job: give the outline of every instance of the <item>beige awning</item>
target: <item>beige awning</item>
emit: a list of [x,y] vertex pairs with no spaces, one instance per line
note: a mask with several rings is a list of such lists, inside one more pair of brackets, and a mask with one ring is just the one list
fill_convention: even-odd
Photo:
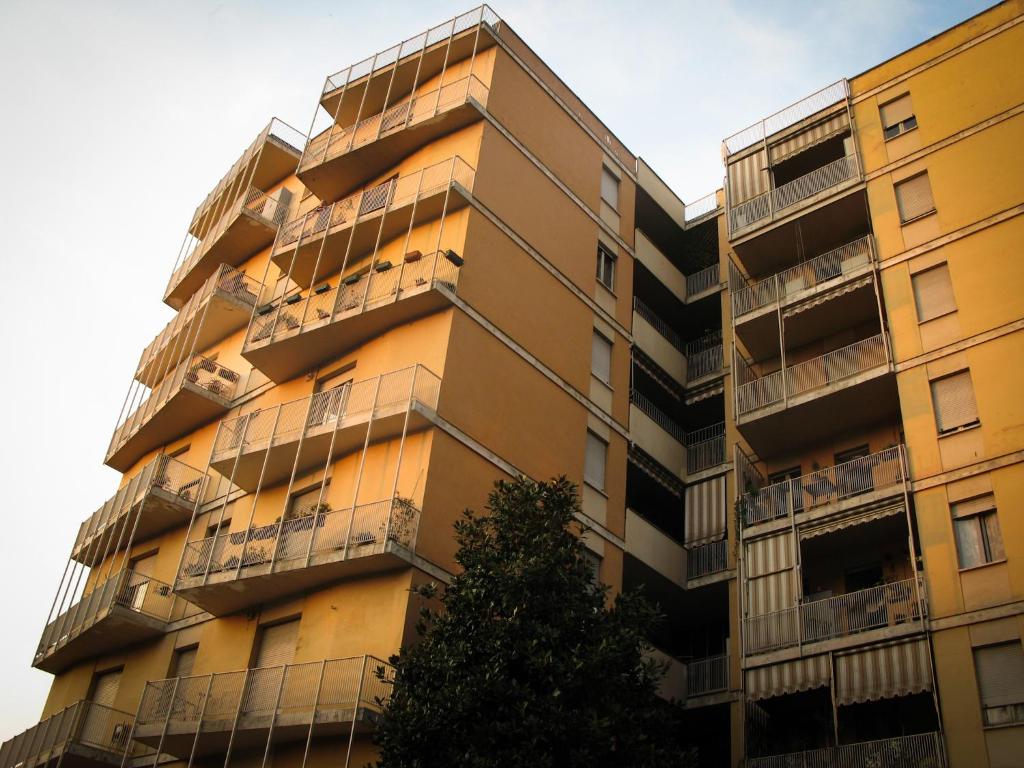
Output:
[[815,307],[840,296],[854,291],[871,284],[873,278],[870,275],[854,281],[818,295],[808,300],[787,308],[783,313],[783,317],[787,318],[798,314],[808,309]]
[[684,486],[681,480],[665,470],[660,463],[635,446],[630,446],[627,460],[673,494],[682,499]]
[[733,206],[758,196],[768,191],[768,174],[765,153],[762,149],[736,162],[731,163],[727,166],[728,180],[729,203]]
[[836,532],[851,527],[871,522],[891,516],[904,514],[904,508],[902,504],[894,505],[872,510],[858,514],[846,516],[805,528],[800,530],[800,539],[808,539]]
[[836,704],[845,705],[909,695],[932,690],[932,682],[929,659],[929,647],[925,638],[911,641],[873,647],[857,652],[835,656],[836,674]]
[[724,538],[726,530],[726,484],[724,475],[687,487],[685,491],[685,545],[690,547],[718,540]]
[[685,401],[687,405],[702,401],[724,393],[724,385],[720,383],[715,386],[700,390],[700,391],[692,395],[687,394]]
[[820,655],[746,670],[746,691],[747,699],[753,701],[829,686],[831,675],[828,655]]
[[769,155],[772,166],[829,139],[847,130],[849,126],[849,119],[845,109],[832,117],[809,128],[783,141],[769,147]]

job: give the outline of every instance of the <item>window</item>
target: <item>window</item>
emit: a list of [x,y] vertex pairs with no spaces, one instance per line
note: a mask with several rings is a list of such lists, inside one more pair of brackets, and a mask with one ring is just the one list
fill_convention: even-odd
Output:
[[583,557],[591,571],[591,579],[594,586],[600,586],[600,569],[602,559],[600,555],[585,547],[583,550]]
[[959,564],[961,568],[968,568],[1005,559],[1003,543],[996,513],[994,495],[988,494],[977,498],[951,504],[951,511],[953,516]]
[[927,172],[925,172],[898,183],[894,186],[901,223],[906,223],[933,212],[935,208]]
[[957,308],[954,297],[947,264],[944,263],[916,274],[912,275],[912,285],[919,322],[924,322],[954,312]]
[[329,485],[329,479],[321,491],[321,485],[316,485],[309,489],[292,494],[284,517],[285,521],[294,519],[312,516],[316,512],[325,513],[330,508],[326,501]]
[[885,140],[892,139],[917,127],[917,122],[913,110],[909,94],[905,94],[879,107]]
[[607,384],[611,385],[611,365],[612,343],[602,334],[595,330],[593,333],[592,344],[592,374]]
[[976,403],[969,371],[965,370],[931,382],[932,397],[937,427],[940,434],[945,434],[979,422]]
[[257,639],[256,647],[254,650],[252,668],[275,667],[293,663],[298,634],[299,619],[296,618],[282,623],[261,627]]
[[585,458],[584,477],[585,482],[602,491],[605,489],[605,474],[607,454],[607,442],[588,430],[587,435]]
[[599,243],[597,249],[597,270],[596,275],[599,282],[610,290],[614,290],[614,279],[616,256],[611,249]]
[[620,182],[617,176],[609,169],[605,166],[602,166],[601,183],[601,197],[609,206],[618,211],[619,203],[619,188]]
[[1011,642],[974,649],[975,668],[985,725],[1000,725],[1024,721],[1024,655],[1019,640]]
[[189,647],[176,650],[173,657],[169,678],[188,677],[192,675],[198,647],[196,644]]

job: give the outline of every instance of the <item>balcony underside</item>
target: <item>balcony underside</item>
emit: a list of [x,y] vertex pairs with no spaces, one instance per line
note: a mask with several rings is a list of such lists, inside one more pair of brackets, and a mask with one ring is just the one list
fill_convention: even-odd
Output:
[[[200,736],[196,738],[197,724],[194,720],[182,721],[171,719],[165,723],[138,724],[133,734],[134,740],[152,747],[160,747],[162,752],[187,760],[192,754],[224,756],[230,742],[233,753],[264,749],[269,739],[272,744],[304,741],[309,734],[311,718],[309,712],[279,713],[274,717],[268,713],[248,714],[242,712],[236,722],[233,716],[220,719],[203,719]],[[362,734],[372,732],[379,717],[377,713],[363,708],[318,709],[314,729],[316,737],[337,736],[348,736],[354,727],[355,733]]]
[[147,453],[205,424],[223,414],[231,408],[231,402],[202,388],[186,381],[136,432],[108,455],[105,464],[121,472],[126,472]]
[[55,765],[59,764],[64,768],[91,768],[111,766],[121,766],[124,755],[77,741],[71,741],[57,746],[38,755],[34,755],[24,760],[18,764],[18,768],[33,768],[37,766]]
[[276,333],[274,339],[248,346],[243,350],[243,357],[257,369],[277,383],[283,383],[327,360],[336,358],[393,328],[441,310],[451,305],[452,293],[444,286],[426,284],[417,293],[404,288],[399,299],[389,298],[387,303],[359,312],[357,307],[347,316],[341,312],[334,320],[324,319],[317,325],[308,323],[283,338]]
[[[296,477],[317,467],[323,467],[335,458],[361,449],[367,438],[367,426],[370,419],[369,411],[344,416],[340,423],[327,419],[325,425],[309,425],[299,453],[299,437],[294,431],[285,437],[278,437],[268,447],[268,440],[246,445],[241,454],[235,450],[227,449],[211,456],[210,467],[244,490],[254,492],[260,487],[269,487],[287,480],[295,467]],[[405,427],[407,410],[409,433],[429,428],[432,423],[430,410],[416,403],[410,410],[408,402],[389,406],[379,407],[373,417],[369,439],[371,444],[400,436]],[[337,429],[332,443],[332,434]]]
[[[178,363],[183,352],[190,350],[205,350],[248,324],[257,296],[250,294],[252,301],[248,303],[226,292],[217,290],[210,296],[206,308],[198,310],[190,321],[183,324],[181,328],[167,340],[163,349],[152,358],[136,375],[136,380],[152,388],[156,386],[166,373]],[[194,329],[198,322],[198,333]]]
[[118,605],[113,605],[101,616],[62,641],[56,648],[34,662],[34,667],[53,674],[59,673],[78,661],[121,648],[164,634],[167,624],[161,620]]
[[794,450],[837,434],[841,434],[862,425],[882,423],[896,416],[899,408],[895,374],[887,364],[838,382],[825,389],[808,392],[790,398],[788,406],[782,402],[752,412],[738,418],[737,425],[743,436],[759,456],[769,457],[783,450]]
[[[202,576],[180,579],[176,585],[175,592],[214,615],[223,616],[253,606],[350,578],[409,567],[411,556],[404,547],[389,541],[382,546],[368,540],[359,538],[361,531],[353,530],[352,536],[366,544],[350,544],[347,556],[342,545],[335,552],[315,554],[310,557],[308,567],[304,557],[275,562],[272,567],[270,562],[242,567],[239,577],[234,568],[209,573],[204,585]],[[301,543],[292,542],[289,546],[301,549]],[[370,550],[365,555],[360,553],[360,549]]]
[[272,244],[277,231],[277,226],[261,216],[244,208],[238,213],[233,215],[231,221],[177,284],[170,288],[164,298],[165,303],[173,307],[181,307],[223,263],[236,267],[256,252]]
[[430,118],[385,135],[299,171],[297,175],[304,185],[323,201],[329,202],[338,200],[355,191],[364,184],[379,177],[395,166],[396,160],[407,156],[444,136],[459,130],[481,119],[481,110],[472,99],[467,98],[465,102],[445,110]]
[[[802,347],[817,339],[825,338],[878,316],[877,300],[871,283],[843,285],[853,277],[844,275],[823,287],[797,295],[797,299],[783,307],[786,347],[794,349]],[[780,342],[777,306],[773,304],[745,315],[736,321],[735,332],[753,359],[767,359],[778,355]],[[869,266],[855,274],[866,275],[870,270]]]
[[82,546],[72,551],[72,558],[88,566],[96,553],[112,552],[126,544],[129,538],[137,542],[148,540],[165,531],[188,524],[193,512],[198,485],[190,498],[185,498],[176,493],[159,488],[152,488],[140,502],[124,513],[101,532],[87,539]]
[[469,194],[459,183],[452,183],[445,208],[445,201],[448,184],[430,194],[422,194],[416,203],[412,200],[388,209],[382,220],[381,211],[362,213],[354,225],[350,220],[331,227],[326,233],[326,243],[323,234],[302,237],[298,250],[292,245],[276,249],[271,259],[281,270],[290,274],[290,278],[303,288],[309,288],[313,282],[315,269],[317,279],[322,281],[324,277],[338,274],[345,263],[353,264],[373,253],[378,244],[383,245],[405,235],[409,228],[440,219],[445,211],[451,213],[468,205]]

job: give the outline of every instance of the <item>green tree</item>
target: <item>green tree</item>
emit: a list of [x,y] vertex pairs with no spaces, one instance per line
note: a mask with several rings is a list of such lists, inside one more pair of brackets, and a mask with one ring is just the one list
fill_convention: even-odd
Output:
[[[454,527],[459,548],[456,559],[462,570],[440,596],[441,610],[423,609],[418,627],[419,641],[390,659],[397,669],[385,716],[376,733],[381,768],[452,768],[637,767],[668,768],[691,765],[678,708],[658,698],[656,688],[665,668],[644,655],[649,634],[660,618],[656,610],[638,594],[621,594],[609,605],[607,587],[596,583],[574,516],[580,508],[576,487],[564,477],[543,483],[523,479],[495,484],[484,517],[467,510]],[[429,584],[419,592],[434,598],[436,588]]]

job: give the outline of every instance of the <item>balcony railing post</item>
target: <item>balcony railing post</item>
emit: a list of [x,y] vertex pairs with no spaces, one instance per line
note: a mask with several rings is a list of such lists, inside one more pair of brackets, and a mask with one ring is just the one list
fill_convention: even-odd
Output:
[[[232,580],[237,580],[244,564],[256,508],[266,471],[272,451],[273,443],[283,406],[279,404],[276,408],[274,421],[268,437],[268,444],[261,467],[260,476],[257,482],[257,489],[251,506],[249,519],[243,533],[243,539],[241,549],[238,556],[238,561]],[[211,560],[213,550],[216,546],[215,539],[211,547]],[[239,460],[241,456],[242,442],[239,446]],[[251,422],[251,418],[245,428],[246,433]]]
[[261,768],[265,768],[270,752],[270,747],[272,742],[275,725],[286,680],[292,665],[282,665],[278,691],[276,695],[270,721]]
[[212,685],[215,675],[211,673],[208,678],[207,688],[204,694],[201,707],[197,715],[196,728],[196,732],[186,768],[192,768],[202,729],[202,724],[212,688]]
[[[369,91],[376,65],[377,58],[379,54],[375,54],[371,63],[369,71],[366,77],[366,81],[354,121],[350,138],[346,152],[350,151],[353,147],[366,98]],[[339,111],[342,103],[339,100]]]
[[[278,551],[280,550],[286,514],[292,502],[291,496],[305,439],[310,428],[310,418],[314,404],[321,393],[316,393],[310,396],[297,446],[292,469],[285,495],[285,508],[279,519],[269,567],[272,573],[275,564]],[[314,509],[314,530],[318,513]],[[330,453],[326,458],[326,463],[330,464]],[[311,542],[313,531],[311,529]],[[268,447],[268,457],[270,452]]]
[[224,768],[230,767],[230,758],[242,711],[248,692],[251,681],[252,669],[246,669],[242,677],[242,684],[239,691],[239,698],[227,746],[225,751]]
[[354,741],[355,727],[358,720],[359,709],[362,698],[362,694],[366,670],[367,658],[365,654],[362,658],[360,678],[353,707],[353,713],[345,764],[345,768],[349,768],[350,764],[351,754]]
[[352,530],[358,502],[358,495],[361,484],[363,471],[378,400],[383,375],[378,375],[376,382],[370,413],[367,423],[366,433],[360,459],[353,493],[350,518],[343,551],[343,560],[347,560],[349,551]]
[[451,50],[451,46],[455,32],[455,24],[457,17],[453,17],[450,23],[451,27],[446,46],[445,54],[442,65],[442,69],[439,76],[437,94],[433,111],[432,116],[436,116],[439,112],[441,93],[444,87],[444,79]]
[[[179,685],[181,678],[179,677],[174,679],[170,700],[164,723],[162,727],[156,750],[156,756],[154,764],[158,761],[163,749],[163,745],[169,728],[169,723],[173,712]],[[122,764],[123,767],[127,761],[127,752],[126,750],[125,760]]]
[[305,743],[303,759],[301,765],[303,768],[307,765],[316,718],[325,672],[326,659],[321,661],[320,671],[314,696],[312,709],[310,719],[310,725]]

